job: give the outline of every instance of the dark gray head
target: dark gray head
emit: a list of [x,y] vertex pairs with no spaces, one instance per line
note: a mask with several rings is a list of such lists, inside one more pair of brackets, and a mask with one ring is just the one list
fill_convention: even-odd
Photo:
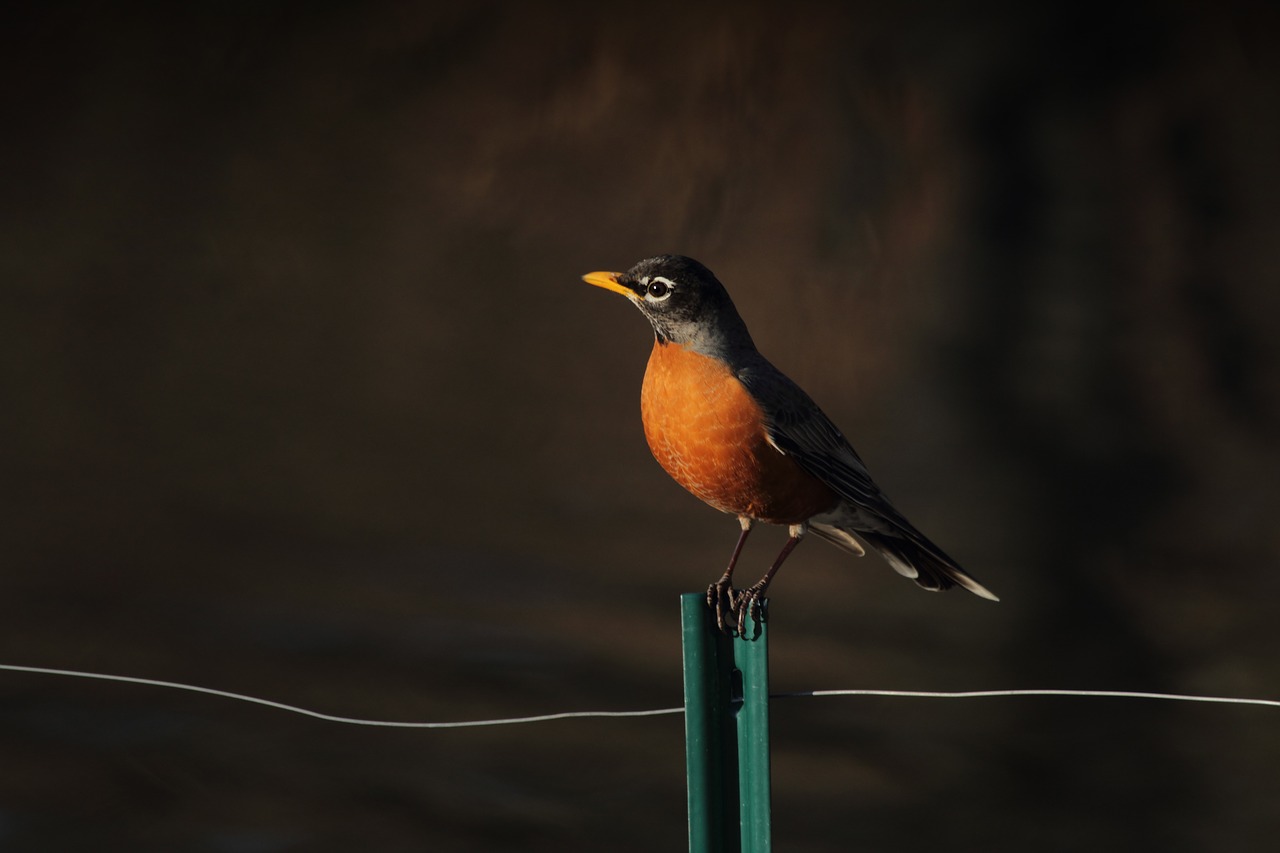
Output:
[[634,303],[649,320],[659,342],[676,344],[705,354],[725,357],[736,351],[754,350],[754,343],[727,292],[711,271],[694,259],[677,255],[661,255],[640,261],[625,273],[595,272],[583,277],[589,283],[622,294]]

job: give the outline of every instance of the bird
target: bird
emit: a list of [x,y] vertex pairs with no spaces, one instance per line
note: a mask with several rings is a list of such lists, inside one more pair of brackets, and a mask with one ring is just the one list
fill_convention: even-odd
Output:
[[[686,256],[666,254],[641,260],[625,272],[591,272],[582,277],[585,282],[626,297],[649,320],[655,337],[641,389],[641,412],[644,434],[654,458],[678,484],[713,508],[737,517],[741,530],[724,574],[707,588],[707,603],[722,634],[747,637],[748,624],[767,618],[766,592],[780,567],[809,532],[858,557],[870,546],[897,572],[931,592],[959,586],[986,600],[1000,600],[905,518],[872,479],[860,455],[810,396],[762,355],[724,286],[706,266]],[[789,537],[759,582],[740,590],[733,586],[733,575],[751,529],[758,523],[787,526]]]

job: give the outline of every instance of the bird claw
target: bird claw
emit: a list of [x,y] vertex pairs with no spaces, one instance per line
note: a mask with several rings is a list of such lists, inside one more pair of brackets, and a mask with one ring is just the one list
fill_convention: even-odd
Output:
[[717,626],[720,632],[726,636],[748,638],[747,627],[750,623],[756,626],[752,639],[759,636],[759,625],[767,620],[767,599],[763,597],[764,590],[758,585],[740,591],[733,588],[727,575],[710,586],[707,591],[707,605],[715,613]]
[[767,621],[767,599],[763,597],[764,589],[759,584],[737,593],[735,609],[738,636],[747,639],[747,624],[754,625],[753,639],[758,638],[761,631],[760,626]]
[[737,626],[736,621],[738,592],[733,589],[728,574],[707,588],[707,605],[714,612],[718,629],[721,633],[731,637],[737,634]]

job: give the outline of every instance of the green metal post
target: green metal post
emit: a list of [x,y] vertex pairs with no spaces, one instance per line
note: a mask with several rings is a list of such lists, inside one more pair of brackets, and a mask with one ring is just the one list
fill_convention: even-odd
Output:
[[741,835],[742,839],[741,853],[768,853],[771,849],[769,702],[769,683],[766,624],[761,624],[759,634],[755,640],[733,639],[734,662],[741,676],[742,699],[736,710]]
[[771,848],[767,627],[761,623],[753,639],[730,638],[720,634],[703,593],[682,595],[682,611],[690,852],[695,853],[768,853]]
[[[730,689],[732,677],[731,655],[724,649],[729,640],[721,635],[712,623],[704,594],[686,594],[681,597],[684,670],[689,836],[691,853],[718,853],[737,850],[737,804],[728,787],[728,780],[736,776],[736,751],[733,747],[732,710]],[[732,771],[725,770],[730,761],[734,766]]]

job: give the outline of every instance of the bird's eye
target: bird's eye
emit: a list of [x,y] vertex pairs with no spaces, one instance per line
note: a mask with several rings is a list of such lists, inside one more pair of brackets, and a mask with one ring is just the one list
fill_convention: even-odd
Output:
[[670,287],[667,282],[660,280],[656,280],[647,285],[647,295],[656,300],[660,300],[666,298],[670,292]]

